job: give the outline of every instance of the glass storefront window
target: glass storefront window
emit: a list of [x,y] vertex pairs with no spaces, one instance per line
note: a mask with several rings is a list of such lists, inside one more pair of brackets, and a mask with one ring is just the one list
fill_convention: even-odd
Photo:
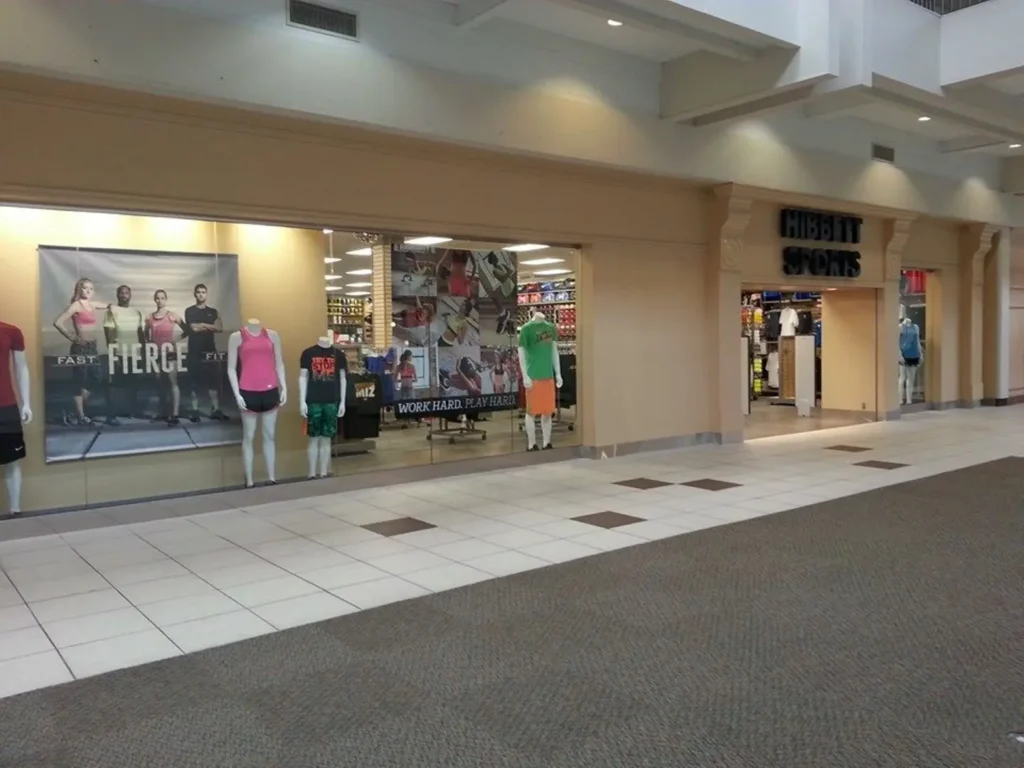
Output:
[[900,361],[899,376],[900,398],[901,405],[912,405],[926,402],[925,384],[927,377],[926,299],[928,272],[924,270],[902,270],[900,284]]
[[[0,403],[24,437],[24,453],[6,457],[21,477],[20,492],[12,495],[11,510],[24,512],[97,506],[144,500],[155,504],[185,494],[511,454],[527,449],[519,331],[540,311],[553,326],[547,348],[560,362],[562,385],[553,395],[550,442],[553,448],[577,445],[575,377],[575,250],[552,246],[463,241],[112,213],[0,206],[0,275],[21,289],[6,298],[0,316],[9,362],[0,375],[11,381],[15,403]],[[21,425],[21,371],[27,370],[32,421]],[[544,449],[548,418],[537,418],[536,444]],[[536,339],[529,356],[545,343]]]

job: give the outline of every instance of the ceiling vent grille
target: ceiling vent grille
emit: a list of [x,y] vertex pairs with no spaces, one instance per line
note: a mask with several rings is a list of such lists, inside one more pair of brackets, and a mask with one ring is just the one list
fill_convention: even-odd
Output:
[[872,146],[872,159],[893,164],[895,163],[895,152],[894,148],[875,143]]
[[301,0],[289,0],[288,9],[288,23],[294,26],[350,39],[358,39],[358,19],[356,14],[338,9],[326,7]]

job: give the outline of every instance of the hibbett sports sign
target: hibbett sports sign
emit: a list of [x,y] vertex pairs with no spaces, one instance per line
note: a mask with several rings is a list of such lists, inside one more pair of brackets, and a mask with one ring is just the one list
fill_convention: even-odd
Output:
[[465,412],[475,412],[512,410],[518,407],[518,397],[516,393],[503,393],[474,396],[466,396],[400,401],[393,404],[394,411],[397,418],[415,418],[434,415],[445,416]]

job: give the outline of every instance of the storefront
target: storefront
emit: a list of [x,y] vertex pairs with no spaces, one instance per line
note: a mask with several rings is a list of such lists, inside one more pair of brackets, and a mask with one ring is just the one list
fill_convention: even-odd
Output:
[[[994,230],[936,222],[724,185],[712,191],[682,182],[572,166],[177,100],[9,74],[1,75],[0,272],[9,291],[0,319],[22,330],[34,418],[24,427],[27,451],[19,466],[23,511],[75,508],[219,490],[330,473],[335,478],[308,484],[310,495],[329,493],[359,473],[438,465],[481,469],[537,446],[536,461],[575,455],[600,456],[743,437],[749,379],[738,351],[743,291],[815,292],[821,301],[820,410],[866,420],[898,416],[900,270],[928,270],[924,293],[924,400],[935,405],[982,400],[982,284]],[[860,219],[857,275],[826,266],[825,275],[784,270],[786,248],[824,244],[784,237],[779,225],[782,208],[834,213]],[[552,324],[559,371],[550,426],[523,418],[517,332],[539,312]],[[310,440],[309,388],[332,366],[319,359],[328,345],[345,357],[345,410],[337,435]],[[274,417],[243,418],[248,336],[263,340],[270,371],[287,396]],[[159,342],[156,357],[117,354],[118,346]],[[213,341],[189,345],[197,329]]]

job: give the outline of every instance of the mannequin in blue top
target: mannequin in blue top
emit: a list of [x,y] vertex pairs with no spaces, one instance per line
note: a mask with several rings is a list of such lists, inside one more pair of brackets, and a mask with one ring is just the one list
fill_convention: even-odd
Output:
[[900,362],[899,376],[900,394],[901,403],[909,404],[913,402],[913,396],[918,370],[922,360],[922,352],[919,327],[913,323],[910,317],[904,317],[900,325],[899,340]]

